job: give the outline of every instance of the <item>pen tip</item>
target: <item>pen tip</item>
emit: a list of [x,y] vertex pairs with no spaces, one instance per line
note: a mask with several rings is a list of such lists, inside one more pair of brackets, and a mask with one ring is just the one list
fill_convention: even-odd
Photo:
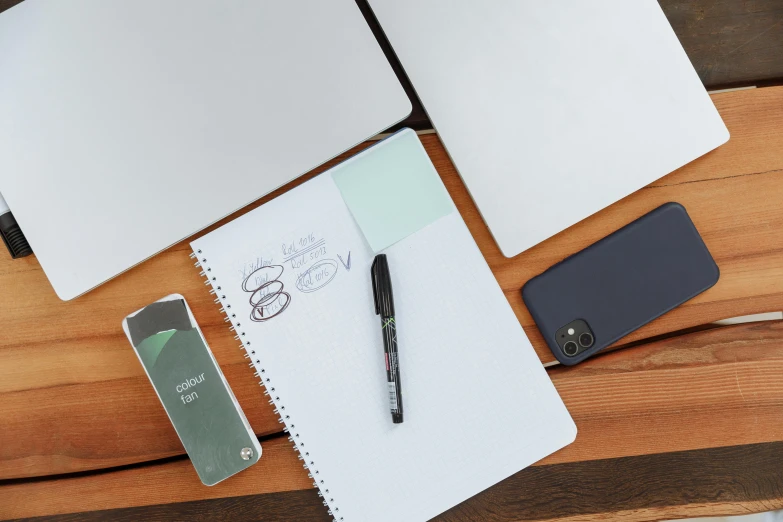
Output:
[[400,413],[396,414],[392,414],[392,419],[394,424],[399,424],[403,423],[403,415]]

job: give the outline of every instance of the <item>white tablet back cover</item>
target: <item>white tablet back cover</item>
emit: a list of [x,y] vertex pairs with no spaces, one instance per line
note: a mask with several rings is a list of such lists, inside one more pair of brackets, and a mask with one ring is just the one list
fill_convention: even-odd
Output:
[[726,142],[729,134],[656,0],[553,0],[494,0],[490,2],[427,0],[369,0],[372,7],[443,142],[504,255],[510,258]]
[[279,2],[247,0],[28,0],[0,14],[0,188],[59,297],[69,300],[225,216],[406,117],[411,105],[354,0]]

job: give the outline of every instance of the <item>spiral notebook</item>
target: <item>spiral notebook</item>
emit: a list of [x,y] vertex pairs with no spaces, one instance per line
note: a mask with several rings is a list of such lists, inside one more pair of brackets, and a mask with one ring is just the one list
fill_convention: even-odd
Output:
[[[577,434],[574,424],[415,133],[405,129],[283,195],[191,243],[193,253],[259,379],[332,516],[339,521],[428,520],[572,442]],[[375,314],[369,266],[378,251],[387,254],[394,292],[405,422],[392,424],[379,318]]]

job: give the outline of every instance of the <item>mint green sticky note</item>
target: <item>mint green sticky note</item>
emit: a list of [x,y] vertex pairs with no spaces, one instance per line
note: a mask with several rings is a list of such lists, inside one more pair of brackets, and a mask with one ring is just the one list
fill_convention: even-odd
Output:
[[415,132],[409,129],[404,129],[332,169],[332,176],[345,202],[373,251],[378,252],[414,233],[455,210],[453,203],[430,159]]

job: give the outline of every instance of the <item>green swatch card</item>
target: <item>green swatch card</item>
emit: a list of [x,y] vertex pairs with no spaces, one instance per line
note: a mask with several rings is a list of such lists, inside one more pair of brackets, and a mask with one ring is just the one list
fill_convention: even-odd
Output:
[[334,169],[332,176],[343,198],[373,251],[377,253],[455,210],[453,203],[430,159],[415,132],[410,129],[403,129],[343,163]]
[[212,485],[256,463],[261,455],[261,447],[203,337],[187,304],[180,294],[172,294],[126,317],[122,326],[204,485]]

